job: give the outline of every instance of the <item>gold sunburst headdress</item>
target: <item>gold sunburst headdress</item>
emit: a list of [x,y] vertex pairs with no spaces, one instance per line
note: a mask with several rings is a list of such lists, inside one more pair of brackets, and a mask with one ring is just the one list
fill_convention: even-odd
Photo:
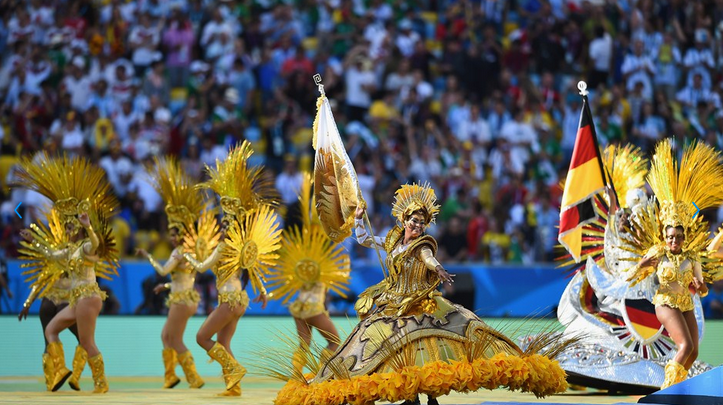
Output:
[[91,164],[88,160],[76,157],[71,158],[66,155],[62,157],[50,158],[44,151],[37,159],[26,158],[21,161],[18,179],[15,185],[33,190],[43,195],[53,201],[53,206],[59,213],[64,224],[70,222],[76,224],[76,229],[80,228],[77,218],[78,214],[94,212],[105,218],[109,218],[117,212],[118,202],[107,181],[105,171],[99,167]]
[[[67,223],[74,223],[76,232],[81,228],[77,216],[86,213],[99,240],[99,245],[96,250],[96,254],[100,259],[95,266],[96,276],[108,279],[113,275],[117,275],[118,263],[118,253],[115,247],[115,240],[109,221],[110,217],[117,212],[118,202],[111,190],[104,170],[85,159],[76,157],[71,158],[67,156],[52,158],[43,152],[35,161],[27,158],[22,161],[16,185],[36,191],[53,201],[53,209],[54,213],[47,218],[53,221],[52,227],[47,229],[55,233],[60,222],[64,228]],[[47,255],[48,249],[56,249],[60,246],[40,241],[47,238],[48,232],[38,233],[41,229],[37,224],[34,230],[36,242],[24,244],[27,257],[39,254]],[[34,278],[35,282],[40,282],[47,276]],[[55,267],[46,265],[45,270],[52,271]]]
[[273,183],[264,174],[263,167],[250,167],[247,159],[254,153],[248,141],[244,141],[242,144],[231,149],[227,158],[223,161],[216,160],[216,168],[207,167],[210,178],[207,182],[201,183],[198,187],[211,189],[220,196],[220,204],[225,218],[233,218],[241,222],[245,216],[253,212],[263,205],[275,205],[277,201],[276,193]]
[[434,223],[440,208],[436,203],[437,199],[434,191],[428,183],[420,185],[415,183],[411,185],[407,184],[403,185],[396,191],[392,209],[392,214],[398,221],[402,223],[414,212],[420,210],[424,213],[426,225]]
[[272,269],[267,278],[269,282],[268,287],[274,290],[274,297],[282,300],[282,304],[286,304],[297,291],[311,288],[315,284],[320,283],[343,297],[348,289],[350,266],[350,260],[348,255],[340,244],[334,243],[326,234],[320,224],[314,223],[314,219],[319,217],[312,203],[313,198],[311,194],[313,180],[309,174],[304,174],[304,179],[299,196],[302,220],[300,227],[296,226],[285,232],[281,247],[278,266]]
[[247,270],[254,291],[265,292],[264,283],[270,267],[275,266],[279,256],[276,252],[280,248],[281,233],[278,216],[269,205],[262,205],[250,214],[246,215],[241,223],[235,221],[230,224],[225,242],[227,247],[223,250],[217,274],[217,284],[222,285],[232,277],[236,276],[239,268]]
[[168,229],[177,228],[180,234],[193,228],[194,223],[205,206],[203,198],[195,187],[191,179],[180,166],[177,160],[171,157],[156,158],[154,168],[151,174],[154,187],[166,203],[165,209],[168,219]]

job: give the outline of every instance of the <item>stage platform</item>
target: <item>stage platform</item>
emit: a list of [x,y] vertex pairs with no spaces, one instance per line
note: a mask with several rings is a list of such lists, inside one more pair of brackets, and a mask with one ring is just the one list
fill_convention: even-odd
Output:
[[[137,404],[180,405],[210,405],[236,403],[260,405],[272,405],[276,394],[283,384],[267,377],[247,376],[242,382],[243,393],[241,398],[221,398],[213,396],[223,390],[222,378],[206,378],[207,384],[201,390],[190,390],[184,381],[173,389],[167,390],[158,388],[162,383],[162,378],[154,377],[109,377],[110,392],[103,395],[92,394],[92,381],[89,376],[81,379],[81,392],[74,392],[66,385],[57,392],[53,393],[45,391],[40,377],[0,377],[0,404],[42,405],[47,404],[86,404],[133,405]],[[446,405],[467,404],[503,404],[507,405],[548,404],[632,404],[637,402],[640,396],[608,396],[606,392],[592,390],[584,391],[572,391],[538,400],[534,395],[511,392],[505,390],[481,391],[469,394],[453,394],[439,398],[440,404]],[[386,402],[378,402],[377,405],[389,404]],[[426,398],[422,396],[423,405]]]

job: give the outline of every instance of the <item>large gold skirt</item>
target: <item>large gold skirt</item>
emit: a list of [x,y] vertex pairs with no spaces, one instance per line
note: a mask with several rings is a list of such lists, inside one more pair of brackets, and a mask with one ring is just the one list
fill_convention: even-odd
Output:
[[532,392],[540,397],[567,390],[565,373],[556,361],[542,355],[525,353],[507,337],[487,325],[472,312],[439,296],[435,295],[421,302],[404,316],[385,315],[389,308],[379,307],[367,318],[361,321],[333,356],[322,365],[318,373],[306,383],[292,380],[278,394],[276,404],[294,405],[310,403],[328,405],[338,405],[346,403],[365,403],[383,399],[389,401],[412,400],[419,394],[427,394],[436,397],[447,394],[452,390],[466,392],[483,388],[494,389],[500,386]]

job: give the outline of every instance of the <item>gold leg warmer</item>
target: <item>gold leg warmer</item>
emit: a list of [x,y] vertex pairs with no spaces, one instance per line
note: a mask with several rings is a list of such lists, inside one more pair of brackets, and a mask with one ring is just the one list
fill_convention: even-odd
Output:
[[53,363],[52,367],[54,369],[51,387],[51,391],[57,391],[70,376],[73,373],[66,367],[65,362],[63,346],[61,342],[53,342],[48,344],[47,351]]
[[205,383],[204,381],[198,373],[196,369],[195,363],[190,351],[187,350],[186,352],[178,354],[178,360],[186,376],[186,378],[189,384],[190,388],[201,388]]
[[665,367],[665,379],[661,389],[667,388],[679,382],[684,380],[687,375],[687,371],[684,366],[673,360],[670,360]]
[[81,345],[77,345],[74,357],[72,364],[72,374],[68,381],[70,387],[74,390],[79,391],[80,389],[79,381],[84,368],[87,362],[87,353]]
[[163,361],[165,370],[164,379],[164,384],[163,388],[167,388],[169,389],[174,387],[181,382],[175,373],[175,369],[177,362],[177,354],[175,350],[171,348],[165,348],[162,352]]
[[226,350],[222,345],[216,342],[212,348],[208,351],[208,355],[214,360],[215,360],[221,365],[224,372],[224,376],[228,376],[226,383],[226,389],[229,390],[241,380],[246,373],[246,369],[239,364]]
[[48,353],[43,353],[42,358],[43,366],[43,370],[45,378],[46,386],[47,391],[52,391],[52,385],[54,374],[53,361]]
[[105,375],[104,364],[102,354],[99,354],[95,356],[88,359],[92,373],[92,375],[94,382],[94,388],[93,393],[106,393],[109,389],[107,380]]

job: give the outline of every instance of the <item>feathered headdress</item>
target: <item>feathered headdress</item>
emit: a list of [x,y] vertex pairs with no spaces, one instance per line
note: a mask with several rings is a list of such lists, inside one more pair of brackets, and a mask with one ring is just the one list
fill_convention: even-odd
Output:
[[723,165],[721,165],[721,154],[705,144],[695,142],[685,148],[679,168],[673,152],[671,139],[667,139],[662,141],[657,145],[648,177],[648,181],[660,205],[659,219],[663,228],[670,226],[682,226],[687,229],[694,221],[696,206],[702,210],[720,205],[723,200]]
[[58,158],[51,158],[44,152],[35,160],[26,157],[21,163],[16,185],[36,191],[53,201],[53,208],[57,210],[64,224],[69,222],[76,223],[76,229],[80,228],[77,218],[78,214],[94,212],[104,218],[109,218],[117,212],[118,202],[107,181],[105,171],[99,167],[91,164],[88,160],[76,157],[70,158],[66,155]]
[[166,203],[165,209],[168,219],[168,229],[177,228],[181,234],[189,229],[193,228],[194,223],[205,206],[203,198],[194,186],[191,179],[180,166],[177,160],[171,157],[160,158],[156,157],[152,175],[154,187]]
[[216,168],[206,167],[211,179],[197,186],[201,188],[210,188],[220,196],[220,203],[224,216],[234,218],[238,221],[242,221],[245,216],[253,212],[263,205],[275,205],[277,201],[275,188],[270,179],[264,177],[263,167],[249,167],[248,158],[254,153],[248,141],[244,141],[241,145],[231,149],[225,161],[216,161]]
[[313,207],[311,192],[313,181],[310,175],[305,174],[299,197],[301,209],[302,223],[301,227],[294,227],[286,232],[283,238],[278,266],[272,269],[268,277],[269,287],[274,289],[275,298],[282,299],[284,305],[297,291],[310,288],[317,283],[321,283],[345,298],[344,291],[348,290],[350,263],[349,257],[341,245],[331,241],[320,225],[313,222],[318,215]]
[[[53,233],[57,232],[58,221],[64,226],[68,223],[74,223],[76,232],[81,228],[77,216],[86,212],[99,239],[99,245],[95,253],[100,259],[95,266],[96,276],[108,279],[113,275],[117,275],[118,261],[118,253],[115,247],[115,240],[109,222],[110,217],[117,212],[118,202],[107,181],[105,172],[99,167],[82,158],[65,156],[57,158],[51,158],[44,152],[35,162],[30,159],[23,159],[16,185],[36,191],[53,201],[53,209],[56,213],[47,218],[55,223],[50,229]],[[25,243],[26,255],[41,254],[52,245],[48,242],[39,242],[50,235],[46,231],[40,232],[42,228],[37,227],[33,229],[36,238],[35,243]],[[39,282],[44,278],[40,277],[35,280]],[[44,268],[52,270],[52,265]],[[57,241],[59,236],[53,236]]]
[[632,208],[631,205],[642,202],[639,197],[635,198],[628,198],[628,196],[634,197],[635,192],[645,185],[645,178],[648,173],[648,160],[637,146],[628,144],[624,146],[609,145],[603,152],[603,163],[610,176],[610,180],[614,184],[617,194],[621,199],[618,203],[623,209]]
[[434,223],[439,210],[440,206],[436,204],[437,199],[434,191],[428,183],[421,185],[413,184],[411,185],[407,184],[403,185],[396,191],[394,202],[392,208],[392,215],[399,221],[403,223],[413,212],[420,210],[424,212],[426,224]]

